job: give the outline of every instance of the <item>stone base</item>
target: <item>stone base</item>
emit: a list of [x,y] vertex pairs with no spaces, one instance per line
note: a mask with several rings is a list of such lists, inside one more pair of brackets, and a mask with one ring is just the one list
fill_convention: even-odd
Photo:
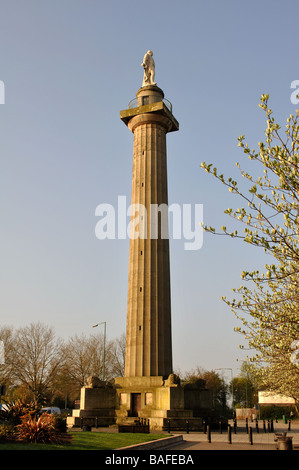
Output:
[[176,430],[185,430],[187,425],[192,419],[192,426],[198,429],[202,429],[202,420],[198,419],[194,421],[192,409],[184,409],[184,391],[179,382],[177,377],[171,374],[166,381],[161,376],[153,377],[124,377],[115,379],[115,387],[119,404],[116,421],[119,424],[129,423],[133,419],[145,419],[149,421],[151,430],[165,430],[169,429]]
[[[92,384],[81,389],[80,410],[73,410],[73,416],[67,419],[68,426],[82,426],[82,423],[94,426],[108,426],[114,423],[119,424],[133,424],[137,421],[144,419],[149,421],[151,430],[186,430],[187,426],[191,430],[201,430],[203,422],[200,413],[200,408],[210,408],[207,398],[207,391],[193,387],[193,390],[186,390],[186,400],[184,391],[177,376],[171,374],[166,381],[162,376],[151,377],[116,377],[113,385],[94,380]],[[200,403],[200,391],[202,391],[205,399],[204,403]],[[185,408],[187,402],[191,407]],[[193,411],[196,407],[195,416]]]
[[159,417],[167,417],[167,413],[171,410],[184,410],[184,398],[183,389],[173,380],[163,380],[163,377],[158,376],[156,377],[120,377],[115,379],[115,388],[118,400],[118,417],[138,417],[142,418]]
[[102,409],[84,410],[73,410],[73,415],[67,418],[67,426],[71,428],[72,427],[82,427],[83,424],[88,425],[94,427],[107,427],[115,424],[115,410],[107,409]]
[[114,387],[110,383],[101,381],[101,380],[95,377],[90,377],[87,382],[86,386],[82,387],[80,399],[80,410],[73,410],[72,416],[67,418],[67,423],[68,427],[81,427],[82,424],[96,427],[101,426],[108,426],[115,423],[115,398],[116,396]]

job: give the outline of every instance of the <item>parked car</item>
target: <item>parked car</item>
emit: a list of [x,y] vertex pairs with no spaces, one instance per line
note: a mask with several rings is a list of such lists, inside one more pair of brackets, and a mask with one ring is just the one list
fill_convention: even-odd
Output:
[[61,412],[60,408],[56,407],[45,407],[40,410],[40,413],[55,414],[61,414]]

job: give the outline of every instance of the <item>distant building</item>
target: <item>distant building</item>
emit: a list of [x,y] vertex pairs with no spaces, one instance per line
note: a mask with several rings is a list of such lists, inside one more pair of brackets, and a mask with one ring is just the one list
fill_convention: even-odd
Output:
[[295,400],[293,398],[282,395],[264,391],[259,391],[258,394],[258,401],[259,405],[266,405],[287,406],[291,406],[295,404]]

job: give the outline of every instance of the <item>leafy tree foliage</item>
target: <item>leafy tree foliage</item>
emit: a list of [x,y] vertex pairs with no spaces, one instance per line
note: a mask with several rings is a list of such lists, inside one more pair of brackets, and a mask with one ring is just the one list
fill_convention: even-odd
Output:
[[[244,226],[241,233],[237,230],[230,230],[224,225],[218,232],[212,226],[204,226],[205,230],[211,233],[238,238],[261,249],[270,256],[270,263],[265,265],[265,271],[245,271],[241,274],[245,284],[234,290],[236,297],[230,300],[223,296],[224,300],[244,326],[235,328],[247,339],[249,347],[256,350],[255,356],[251,359],[263,387],[293,397],[299,404],[299,308],[299,159],[299,112],[288,117],[284,132],[276,122],[268,103],[270,95],[262,95],[260,105],[266,116],[265,142],[258,142],[258,151],[250,148],[243,135],[238,138],[239,144],[246,156],[259,167],[258,176],[254,176],[237,165],[241,175],[249,185],[245,190],[231,177],[226,178],[211,164],[201,163],[202,168],[227,187],[230,192],[240,197],[243,206],[236,209],[228,208],[224,213]],[[255,164],[251,173],[257,173]]]
[[247,362],[243,362],[240,372],[239,376],[233,378],[231,383],[231,387],[233,390],[235,407],[239,406],[247,408],[253,408],[254,405],[258,403],[258,394],[257,385],[255,381],[255,376],[251,374],[251,369]]
[[213,371],[208,371],[203,369],[197,366],[194,370],[188,371],[183,374],[179,373],[181,377],[182,382],[182,386],[200,381],[202,382],[202,387],[210,390],[213,394],[213,405],[214,409],[224,414],[226,414],[228,410],[227,400],[230,395],[231,388],[226,384],[224,380],[217,372]]

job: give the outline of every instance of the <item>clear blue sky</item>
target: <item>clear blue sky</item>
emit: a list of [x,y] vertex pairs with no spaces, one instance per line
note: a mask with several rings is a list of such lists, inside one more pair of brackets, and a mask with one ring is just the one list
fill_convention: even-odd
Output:
[[[0,106],[0,156],[1,264],[0,297],[1,325],[22,326],[39,321],[55,328],[57,335],[66,338],[75,335],[94,333],[93,324],[107,320],[107,338],[111,339],[125,333],[129,240],[98,240],[95,235],[95,208],[102,203],[116,204],[119,195],[125,195],[130,202],[133,136],[119,118],[119,113],[135,95],[142,83],[141,61],[148,48],[154,51],[157,82],[173,105],[173,112],[180,124],[180,131],[168,135],[168,163],[169,203],[204,204],[204,222],[213,226],[230,225],[223,212],[227,207],[240,205],[225,188],[200,169],[200,162],[214,163],[226,175],[237,175],[234,162],[248,163],[237,145],[237,137],[244,133],[252,147],[263,139],[265,126],[264,113],[258,107],[260,95],[268,92],[277,120],[283,122],[296,109],[290,100],[292,81],[299,79],[299,61],[297,44],[299,8],[297,1],[177,0],[153,0],[149,2],[130,0],[0,0],[0,79],[5,83],[5,104]],[[262,253],[234,240],[205,235],[202,250],[184,251],[183,241],[171,240],[171,261],[173,352],[175,368],[185,371],[199,366],[209,370],[216,368],[232,368],[235,375],[245,354],[237,348],[242,339],[232,330],[239,323],[220,299],[221,295],[231,296],[231,289],[240,286],[240,271],[264,265]]]

